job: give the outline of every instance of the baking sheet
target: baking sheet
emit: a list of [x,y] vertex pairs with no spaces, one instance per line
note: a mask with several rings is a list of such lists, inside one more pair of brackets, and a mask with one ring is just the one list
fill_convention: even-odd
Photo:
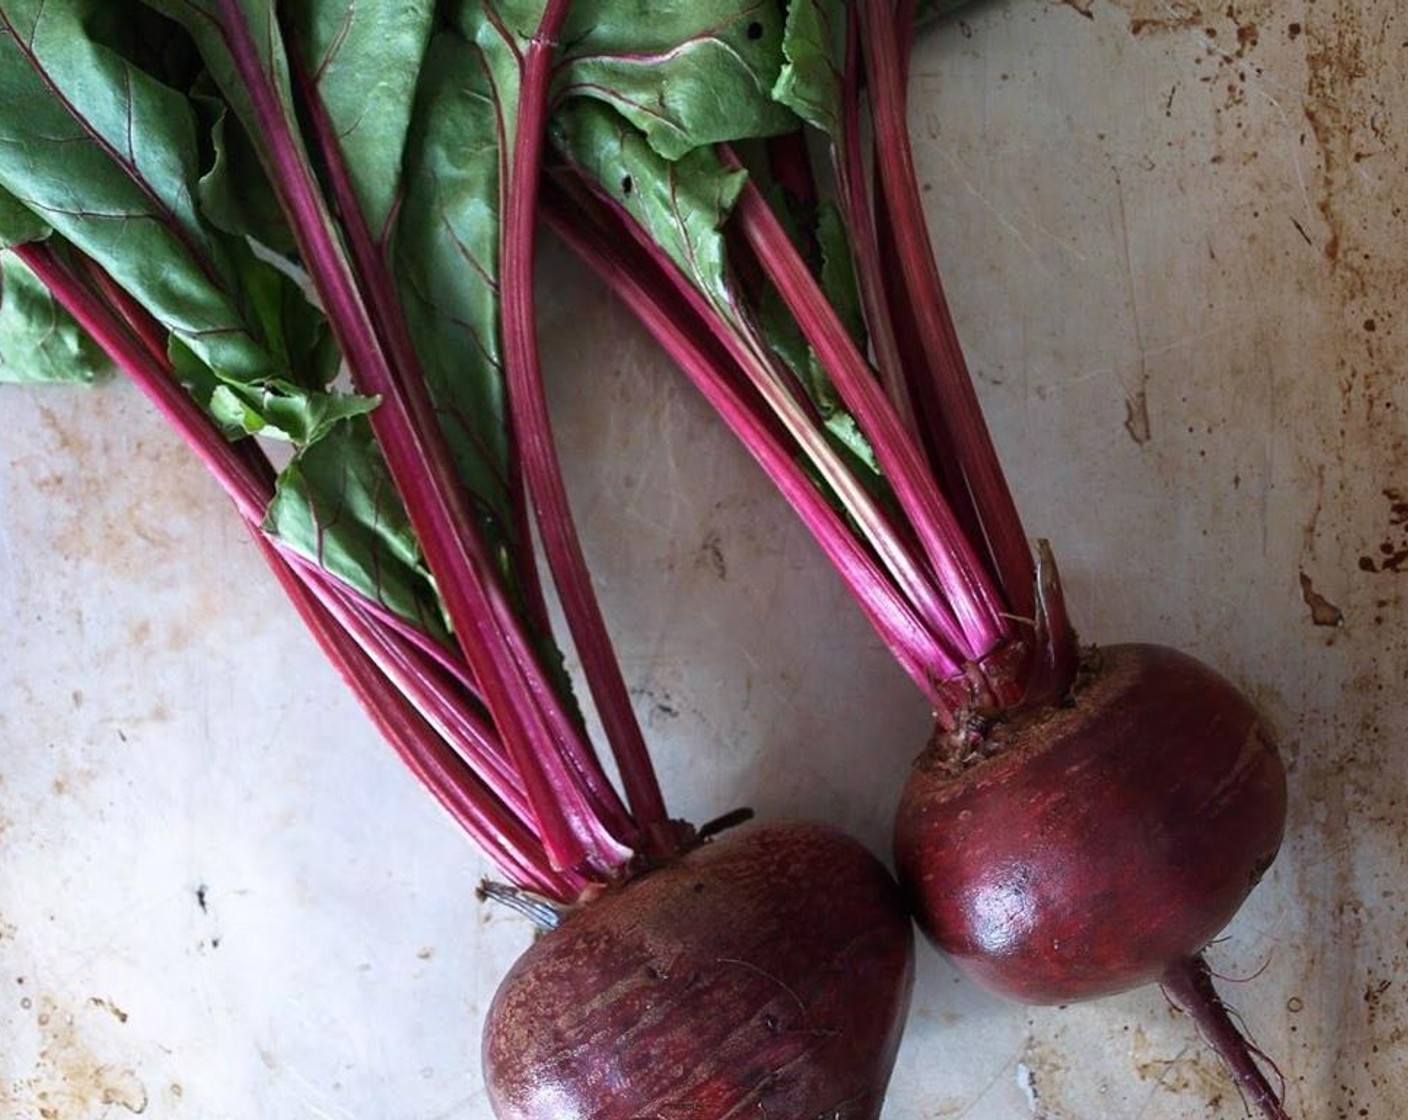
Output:
[[[1293,1115],[1396,1117],[1405,1113],[1404,904],[1408,436],[1403,307],[1407,17],[1387,0],[1070,0],[982,4],[926,33],[914,65],[913,124],[936,251],[1029,530],[1054,540],[1078,624],[1089,640],[1162,640],[1204,656],[1254,695],[1282,736],[1292,786],[1289,834],[1282,856],[1209,957],[1259,1045],[1279,1061]],[[384,748],[284,606],[224,503],[134,393],[115,385],[98,391],[0,389],[0,1115],[54,1119],[292,1117],[478,1120],[490,1116],[478,1078],[478,1026],[496,982],[530,937],[523,921],[474,903],[473,884],[488,870]],[[736,807],[834,820],[884,852],[894,795],[926,732],[926,714],[783,506],[641,333],[558,251],[544,251],[544,345],[573,499],[630,683],[675,811],[699,821]],[[1074,1008],[1028,1010],[980,993],[924,948],[912,1016],[885,1114],[887,1120],[1244,1117],[1236,1090],[1155,988]]]

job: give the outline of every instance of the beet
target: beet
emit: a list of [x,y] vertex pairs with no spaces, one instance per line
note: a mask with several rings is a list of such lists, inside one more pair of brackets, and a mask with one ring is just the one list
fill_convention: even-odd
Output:
[[1227,923],[1274,859],[1283,836],[1287,799],[1285,773],[1273,740],[1251,703],[1222,676],[1185,654],[1159,646],[1125,644],[1087,654],[1071,695],[1060,705],[1015,709],[984,725],[938,734],[911,772],[896,816],[895,845],[898,868],[924,933],[966,972],[990,988],[1028,1003],[1061,1003],[1106,995],[1154,981],[1197,1022],[1204,1038],[1222,1056],[1248,1101],[1273,1120],[1288,1116],[1256,1059],[1262,1055],[1243,1037],[1215,990],[1201,951]]
[[608,1120],[683,1115],[702,1120],[743,1115],[832,1120],[877,1118],[900,1039],[913,979],[913,937],[900,893],[882,865],[857,842],[824,825],[787,823],[742,828],[606,893],[541,937],[517,962],[497,991],[484,1028],[483,1067],[495,1114],[503,1120]]
[[895,836],[897,863],[922,928],[936,944],[982,984],[1029,1003],[1060,1003],[1113,993],[1158,980],[1171,964],[1197,954],[1231,918],[1280,848],[1286,813],[1286,778],[1272,739],[1251,703],[1227,681],[1191,657],[1156,645],[1106,647],[1091,657],[1070,706],[1014,712],[992,726],[973,765],[954,764],[940,736],[915,766],[900,800]]

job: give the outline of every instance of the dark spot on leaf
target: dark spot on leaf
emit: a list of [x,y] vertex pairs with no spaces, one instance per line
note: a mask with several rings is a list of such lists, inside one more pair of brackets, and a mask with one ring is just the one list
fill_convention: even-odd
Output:
[[696,894],[702,894],[705,890],[705,884],[702,882],[697,882],[693,884],[693,892]]
[[624,175],[620,184],[623,195],[630,195],[633,189],[633,178],[629,175]]
[[758,40],[762,38],[764,31],[762,23],[758,21],[753,21],[748,26],[746,30],[747,36],[750,40]]
[[208,888],[205,884],[201,884],[196,888],[195,895],[198,906],[202,913],[208,913]]
[[763,1018],[763,1023],[767,1031],[771,1034],[777,1034],[780,1029],[780,1023],[776,1016],[767,1013]]

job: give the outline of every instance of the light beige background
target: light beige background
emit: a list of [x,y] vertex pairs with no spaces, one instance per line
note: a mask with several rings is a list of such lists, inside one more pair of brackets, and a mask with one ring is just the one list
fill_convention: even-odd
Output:
[[[1210,955],[1236,1005],[1287,1076],[1292,1114],[1305,1119],[1404,1115],[1405,920],[1408,437],[1404,315],[1408,19],[1391,0],[1009,0],[980,7],[927,33],[915,64],[913,125],[938,254],[1030,531],[1052,537],[1086,638],[1166,640],[1210,659],[1258,698],[1283,736],[1293,799],[1288,843],[1267,880]],[[135,394],[119,386],[92,393],[0,389],[0,1116],[473,1120],[489,1116],[477,1075],[478,1024],[498,978],[529,937],[521,921],[475,905],[471,888],[485,868],[383,748],[282,604],[229,512]],[[700,820],[736,806],[834,819],[884,851],[892,802],[927,716],[764,482],[630,322],[557,252],[545,254],[547,354],[574,498],[630,680],[677,812]],[[887,1120],[1243,1117],[1238,1095],[1156,989],[1071,1009],[1024,1010],[976,992],[926,949]]]

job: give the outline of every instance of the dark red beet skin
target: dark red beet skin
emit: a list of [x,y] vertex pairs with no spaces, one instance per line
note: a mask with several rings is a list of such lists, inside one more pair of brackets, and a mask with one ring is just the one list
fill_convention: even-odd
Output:
[[878,1115],[901,1035],[913,978],[912,932],[900,893],[884,867],[862,846],[838,831],[816,824],[784,823],[741,828],[594,901],[536,942],[517,962],[496,993],[484,1030],[484,1072],[495,1114],[502,1120],[718,1120],[725,1117],[765,1116],[798,1120],[870,1120]]
[[981,983],[1027,1003],[1060,1003],[1117,992],[1158,980],[1168,967],[1195,956],[1231,918],[1280,848],[1286,812],[1285,774],[1272,740],[1249,701],[1222,677],[1186,654],[1158,646],[1132,645],[1099,649],[1072,706],[1014,715],[993,728],[986,745],[998,753],[953,778],[933,747],[919,760],[905,788],[896,820],[896,861],[922,927],[935,943]]

